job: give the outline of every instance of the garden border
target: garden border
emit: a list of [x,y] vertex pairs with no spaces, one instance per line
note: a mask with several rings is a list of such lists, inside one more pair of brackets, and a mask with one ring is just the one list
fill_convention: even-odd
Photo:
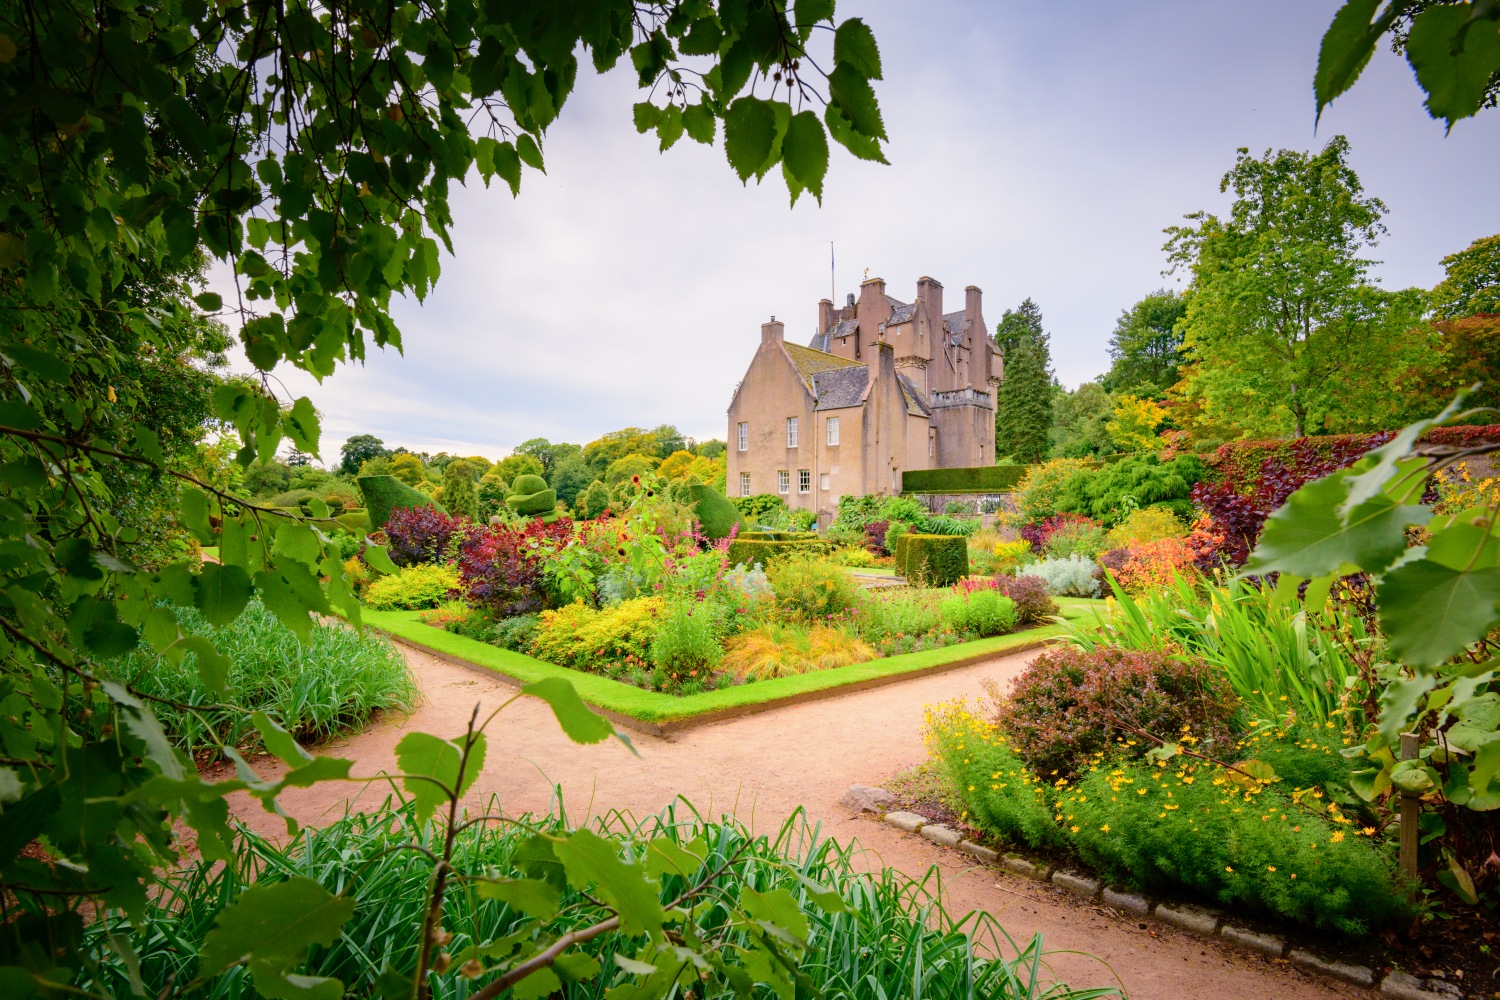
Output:
[[1307,947],[1299,947],[1291,929],[1281,928],[1284,933],[1265,933],[1245,923],[1235,923],[1236,914],[1215,908],[1159,900],[1111,886],[1092,878],[1014,853],[1001,854],[994,849],[963,838],[959,831],[909,810],[881,811],[868,796],[877,790],[855,784],[845,794],[845,803],[861,802],[860,810],[903,832],[917,835],[939,846],[951,848],[981,862],[1022,878],[1053,885],[1092,903],[1100,903],[1133,916],[1153,919],[1193,934],[1217,940],[1290,963],[1307,972],[1348,984],[1363,986],[1395,1000],[1460,1000],[1468,994],[1442,979],[1422,979],[1394,968],[1383,974],[1367,965],[1323,957]]
[[[830,698],[955,669],[993,658],[1038,649],[1064,634],[1061,625],[1050,625],[922,652],[879,658],[847,666],[685,696],[662,694],[545,661],[441,630],[421,622],[417,612],[364,610],[363,623],[399,643],[516,686],[549,677],[563,677],[572,681],[582,700],[614,723],[652,736],[665,737],[700,726],[792,705]],[[1090,607],[1082,600],[1064,600],[1063,607]]]

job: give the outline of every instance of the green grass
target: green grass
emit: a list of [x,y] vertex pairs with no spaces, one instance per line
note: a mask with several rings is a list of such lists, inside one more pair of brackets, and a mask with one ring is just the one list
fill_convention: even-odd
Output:
[[[584,701],[596,707],[643,722],[658,723],[681,721],[709,714],[919,671],[976,657],[994,655],[1041,640],[1062,637],[1065,626],[1047,626],[927,651],[883,658],[839,668],[762,681],[685,696],[653,692],[604,677],[564,667],[447,632],[422,623],[417,612],[366,610],[361,614],[365,623],[400,638],[528,683],[557,676],[571,681]],[[1058,598],[1064,619],[1086,618],[1103,601]]]
[[201,553],[207,558],[215,560],[219,559],[219,546],[201,546]]

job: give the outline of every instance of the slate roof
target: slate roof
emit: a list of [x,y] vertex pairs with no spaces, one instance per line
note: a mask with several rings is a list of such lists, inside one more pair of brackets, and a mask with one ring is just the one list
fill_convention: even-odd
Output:
[[949,313],[943,315],[943,320],[945,324],[952,333],[961,334],[967,332],[969,325],[967,315],[965,311],[960,310],[955,312]]
[[855,366],[818,372],[812,376],[815,410],[837,409],[860,405],[867,386],[869,377],[867,368],[863,364]]
[[930,416],[931,412],[916,385],[905,375],[898,372],[897,377],[906,400],[908,414],[916,416]]
[[786,343],[785,347],[804,380],[810,382],[812,375],[818,372],[858,365],[859,363],[839,356],[796,344]]
[[888,297],[893,307],[891,315],[887,321],[887,325],[897,325],[909,322],[913,319],[916,309],[916,303],[907,304]]

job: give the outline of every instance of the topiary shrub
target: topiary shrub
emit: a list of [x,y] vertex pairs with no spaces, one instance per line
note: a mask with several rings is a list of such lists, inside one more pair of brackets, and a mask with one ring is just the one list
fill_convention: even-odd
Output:
[[964,536],[915,534],[908,533],[902,536],[898,543],[904,554],[904,560],[898,557],[898,569],[909,582],[919,586],[944,587],[953,585],[967,575],[969,570],[967,541]]
[[1166,740],[1193,737],[1195,749],[1227,756],[1235,751],[1231,722],[1239,701],[1223,674],[1203,662],[1158,652],[1139,652],[1103,646],[1091,651],[1064,647],[1047,650],[1027,667],[997,709],[996,722],[1015,751],[1038,774],[1071,777],[1091,765],[1098,754],[1119,750],[1127,740],[1135,742],[1129,753],[1139,756],[1151,743],[1124,727],[1143,730]]
[[517,477],[512,485],[513,493],[506,498],[506,504],[520,516],[533,517],[545,523],[554,523],[559,517],[556,507],[556,493],[547,487],[545,480],[535,475],[526,474]]
[[705,536],[711,540],[716,541],[730,536],[738,525],[738,536],[742,537],[748,525],[744,517],[718,489],[704,484],[693,484],[688,486],[689,502]]
[[829,544],[816,538],[799,540],[748,539],[737,536],[728,547],[727,562],[730,566],[768,566],[771,560],[804,552],[821,555],[829,550]]
[[420,492],[393,476],[361,476],[357,481],[364,498],[371,532],[383,529],[393,509],[430,506],[446,512],[445,508],[427,495]]

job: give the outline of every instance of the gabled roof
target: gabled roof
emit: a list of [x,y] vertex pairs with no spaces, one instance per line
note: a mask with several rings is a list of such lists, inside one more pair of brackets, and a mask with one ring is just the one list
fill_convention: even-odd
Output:
[[861,405],[869,377],[867,368],[863,364],[851,367],[821,371],[812,376],[815,410],[837,409]]
[[855,367],[864,368],[863,364],[812,348],[786,342],[784,347],[805,382],[812,386],[812,376],[817,373],[837,369]]
[[910,322],[916,313],[916,304],[903,303],[897,300],[888,298],[892,306],[892,312],[887,321],[887,325],[897,325]]
[[955,312],[944,314],[942,319],[951,333],[960,334],[967,332],[969,325],[969,320],[965,311],[961,310]]

